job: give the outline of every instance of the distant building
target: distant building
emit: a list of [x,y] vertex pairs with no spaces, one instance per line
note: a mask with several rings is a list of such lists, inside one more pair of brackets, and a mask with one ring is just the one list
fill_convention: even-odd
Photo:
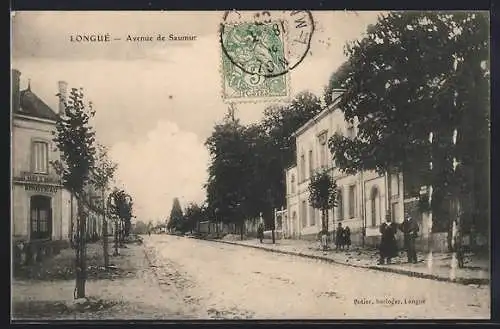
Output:
[[[341,222],[343,227],[349,226],[353,244],[361,244],[363,240],[363,231],[367,232],[364,238],[366,245],[377,245],[379,240],[379,228],[386,215],[386,209],[391,208],[392,220],[397,223],[401,223],[405,215],[410,215],[419,222],[421,235],[419,241],[420,248],[426,249],[429,233],[429,225],[418,209],[418,199],[415,195],[415,189],[409,185],[404,188],[402,173],[394,174],[390,177],[371,171],[360,172],[354,175],[348,175],[341,172],[332,160],[332,156],[328,147],[328,140],[334,133],[340,133],[348,137],[354,137],[357,133],[356,121],[351,124],[346,121],[342,112],[338,108],[338,101],[332,104],[301,127],[294,133],[296,140],[296,164],[285,170],[286,180],[286,212],[283,225],[283,237],[290,238],[315,239],[321,230],[321,210],[313,209],[309,204],[309,195],[308,188],[311,177],[315,171],[327,169],[338,185],[338,206],[329,212],[329,219],[328,228],[331,233]],[[441,236],[434,241],[434,250],[446,249]],[[334,89],[334,100],[338,100],[343,91]],[[387,195],[391,184],[391,196]],[[402,238],[398,232],[398,239]]]

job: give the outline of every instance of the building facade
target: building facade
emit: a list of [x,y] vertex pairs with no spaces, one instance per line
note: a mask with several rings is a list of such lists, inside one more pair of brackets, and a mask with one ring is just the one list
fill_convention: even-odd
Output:
[[[20,71],[13,69],[12,73],[12,105],[11,184],[11,230],[16,259],[24,257],[35,258],[52,251],[67,246],[75,235],[77,228],[76,221],[78,208],[76,199],[62,186],[60,177],[51,163],[60,159],[60,154],[53,140],[53,135],[58,117],[63,111],[64,105],[61,101],[58,113],[54,111],[32,91],[30,85],[24,90],[20,90]],[[87,230],[89,234],[96,233],[100,234],[102,227],[100,218],[93,209],[89,211]],[[59,81],[59,92],[65,97],[67,84]]]
[[68,192],[62,188],[61,180],[52,165],[52,161],[58,160],[60,155],[53,141],[53,133],[58,115],[32,91],[29,85],[27,89],[20,91],[20,72],[12,69],[12,128],[11,163],[12,236],[13,242],[24,246],[37,245],[37,252],[41,250],[45,252],[46,248],[39,248],[40,245],[49,246],[62,246],[67,243],[71,234],[71,221],[68,215],[71,211]]
[[[405,190],[402,172],[390,175],[381,175],[373,171],[364,171],[351,175],[341,172],[334,162],[333,157],[328,147],[328,139],[336,133],[349,137],[355,137],[357,133],[356,121],[350,123],[345,120],[343,113],[338,107],[338,101],[336,101],[293,133],[296,140],[296,164],[285,170],[286,186],[286,211],[284,229],[284,238],[316,239],[322,228],[321,210],[312,208],[309,204],[309,194],[308,190],[310,179],[314,173],[320,170],[327,170],[335,181],[338,187],[338,206],[328,212],[328,228],[331,234],[340,222],[343,227],[349,226],[351,233],[351,239],[353,244],[377,246],[380,238],[379,228],[381,223],[385,220],[387,209],[391,209],[390,213],[393,222],[401,223],[405,216],[410,215],[419,222],[421,235],[418,243],[423,249],[427,246],[430,228],[422,214],[418,209],[418,197]],[[434,250],[443,248],[442,239],[434,239],[433,244]],[[341,95],[342,90],[335,90],[333,99],[338,100]],[[400,245],[402,246],[402,235],[400,231],[397,236]]]

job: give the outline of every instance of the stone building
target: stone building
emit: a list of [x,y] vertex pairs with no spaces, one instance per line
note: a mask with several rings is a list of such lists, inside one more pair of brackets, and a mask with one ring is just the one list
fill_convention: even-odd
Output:
[[[331,233],[341,222],[343,227],[350,226],[352,244],[377,246],[380,238],[379,227],[385,218],[387,210],[390,206],[392,220],[397,223],[401,223],[406,215],[410,215],[418,221],[421,233],[418,243],[421,249],[427,249],[429,240],[429,224],[418,208],[418,187],[415,193],[415,186],[404,186],[403,174],[381,175],[373,171],[365,171],[350,175],[341,172],[335,164],[327,144],[330,137],[337,132],[349,137],[354,137],[357,133],[356,122],[350,123],[346,121],[342,111],[338,109],[338,100],[343,90],[334,90],[334,102],[317,115],[302,126],[293,134],[296,139],[296,164],[285,170],[286,182],[286,214],[284,215],[283,232],[285,238],[315,239],[322,228],[321,210],[311,208],[308,200],[309,196],[308,187],[313,173],[319,170],[327,170],[336,182],[338,187],[338,206],[328,212],[328,228]],[[442,250],[446,249],[445,237],[440,236],[432,241],[434,250]],[[402,234],[398,232],[398,241],[402,247]]]
[[20,90],[20,72],[12,69],[12,123],[11,168],[12,182],[11,186],[12,214],[12,236],[15,243],[25,245],[44,245],[48,246],[57,245],[63,245],[68,241],[71,234],[71,221],[69,216],[71,209],[69,193],[62,188],[60,178],[50,163],[60,157],[53,140],[53,133],[58,116],[52,109],[31,90],[30,85],[24,90]]
[[[76,233],[77,202],[66,189],[62,187],[60,178],[51,163],[61,157],[53,140],[53,134],[58,117],[64,109],[64,104],[60,101],[58,113],[54,111],[31,90],[30,83],[25,90],[20,90],[20,78],[21,74],[18,70],[12,69],[12,95],[11,106],[12,110],[11,167],[11,205],[11,231],[16,260],[23,257],[27,257],[27,262],[68,245]],[[101,232],[100,219],[91,209],[89,219],[88,232]],[[67,84],[63,82],[58,82],[59,94],[66,95]]]

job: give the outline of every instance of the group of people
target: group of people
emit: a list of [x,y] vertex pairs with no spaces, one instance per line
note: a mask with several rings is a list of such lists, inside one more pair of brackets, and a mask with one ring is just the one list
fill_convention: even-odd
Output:
[[[416,238],[418,237],[419,227],[418,223],[413,218],[408,216],[401,224],[393,223],[388,215],[385,222],[380,225],[381,241],[379,247],[380,256],[379,260],[379,264],[390,264],[392,259],[398,255],[398,249],[396,237],[396,234],[398,230],[402,231],[404,235],[404,247],[407,252],[408,263],[417,263],[416,242]],[[351,234],[349,226],[342,227],[342,223],[339,222],[334,234],[335,240],[336,250],[349,250],[351,243]],[[257,236],[261,243],[263,242],[264,234],[264,226],[262,222],[258,225]]]
[[407,252],[408,263],[417,263],[416,247],[415,245],[419,230],[418,224],[412,217],[408,217],[400,224],[393,223],[388,215],[385,222],[380,226],[381,240],[379,248],[380,254],[379,264],[391,264],[391,259],[397,256],[398,250],[396,239],[396,234],[399,229],[404,233],[404,247]]
[[342,223],[338,223],[337,230],[336,228],[335,235],[335,241],[336,249],[339,250],[344,250],[345,247],[348,251],[351,244],[351,234],[349,226],[343,227],[342,228]]

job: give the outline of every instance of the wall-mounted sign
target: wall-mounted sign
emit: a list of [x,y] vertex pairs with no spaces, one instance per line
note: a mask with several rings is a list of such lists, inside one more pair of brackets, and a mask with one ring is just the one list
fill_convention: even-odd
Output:
[[25,190],[28,191],[32,191],[50,193],[56,193],[58,189],[58,187],[56,186],[44,185],[26,184],[25,186]]
[[14,177],[14,180],[17,181],[33,183],[42,184],[55,184],[60,185],[61,183],[61,179],[57,176],[52,176],[40,174],[36,174],[29,172],[21,172],[21,175],[18,177]]

